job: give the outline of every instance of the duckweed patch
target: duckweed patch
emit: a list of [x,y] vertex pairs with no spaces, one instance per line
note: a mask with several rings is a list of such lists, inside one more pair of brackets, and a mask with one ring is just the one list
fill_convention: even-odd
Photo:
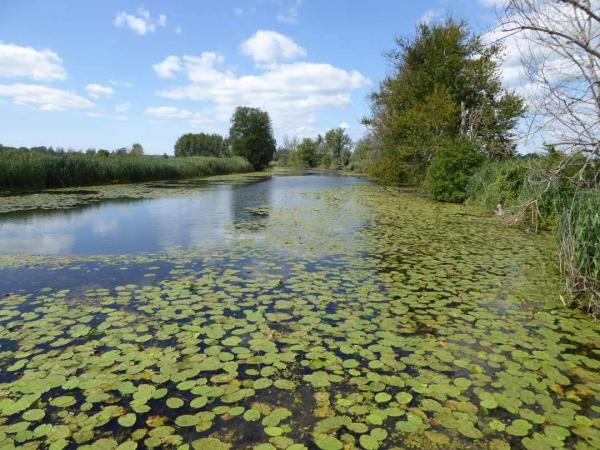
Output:
[[[56,279],[75,268],[98,267],[96,283],[67,287],[57,284],[10,285],[0,302],[0,447],[78,448],[307,449],[405,449],[600,448],[600,328],[586,316],[560,307],[555,300],[559,279],[551,264],[552,250],[546,237],[529,235],[477,216],[460,206],[435,204],[408,194],[396,194],[372,185],[307,193],[315,200],[301,207],[272,208],[257,240],[250,230],[234,230],[236,241],[214,248],[110,258],[31,258],[31,268],[16,260],[6,261],[4,271],[19,270],[24,280],[35,270],[47,270]],[[156,276],[131,280],[114,275],[135,266]]]

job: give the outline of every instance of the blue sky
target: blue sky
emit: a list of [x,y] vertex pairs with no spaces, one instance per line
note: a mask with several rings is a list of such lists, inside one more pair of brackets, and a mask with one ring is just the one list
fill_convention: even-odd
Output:
[[359,119],[368,113],[367,96],[389,70],[383,54],[393,46],[394,37],[412,34],[418,22],[436,20],[448,14],[469,19],[475,31],[484,31],[494,24],[495,14],[486,4],[493,0],[474,0],[409,2],[386,0],[244,0],[117,1],[113,0],[0,0],[0,144],[19,146],[48,145],[79,149],[91,147],[113,149],[140,141],[148,154],[171,153],[176,138],[184,132],[227,132],[231,113],[236,105],[258,106],[271,112],[276,139],[286,135],[311,136],[342,124],[355,139],[364,132]]

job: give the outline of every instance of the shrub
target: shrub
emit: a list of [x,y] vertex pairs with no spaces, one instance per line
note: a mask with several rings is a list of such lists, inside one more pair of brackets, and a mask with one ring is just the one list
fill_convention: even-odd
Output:
[[466,140],[459,139],[446,141],[439,149],[433,158],[428,170],[426,181],[427,188],[429,193],[432,198],[439,201],[459,203],[466,199],[466,189],[470,178],[474,171],[483,163],[485,158],[478,150],[477,146],[471,142]]
[[499,203],[504,207],[514,206],[526,200],[523,196],[523,189],[527,182],[529,163],[527,159],[521,158],[512,158],[505,160],[488,162],[477,169],[472,176],[468,183],[466,191],[468,199],[468,203],[473,204],[488,212],[492,212]]

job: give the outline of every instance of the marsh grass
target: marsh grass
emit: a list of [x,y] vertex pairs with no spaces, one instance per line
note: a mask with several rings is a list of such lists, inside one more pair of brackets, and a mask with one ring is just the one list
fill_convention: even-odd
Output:
[[[505,212],[503,219],[510,224],[519,224],[535,230],[542,229],[554,231],[558,239],[561,272],[569,291],[577,302],[596,315],[600,312],[600,192],[598,188],[585,188],[580,185],[583,162],[577,159],[565,169],[565,174],[549,185],[547,175],[561,162],[559,155],[551,154],[544,157],[534,158],[515,158],[503,161],[491,162],[484,165],[472,176],[467,190],[468,198],[467,202],[486,212],[492,212],[499,203]],[[591,165],[584,174],[584,179],[591,180],[596,166]]]
[[560,241],[560,253],[561,271],[575,297],[593,313],[596,314],[600,312],[600,189],[588,189],[577,193],[573,198],[571,205],[563,209],[557,222],[557,230]]
[[206,157],[168,158],[145,156],[100,156],[75,153],[56,154],[41,152],[16,150],[12,151],[0,152],[0,189],[15,190],[27,190],[100,184],[123,183],[187,178],[245,172],[253,171],[252,165],[244,159],[239,157],[228,158]]

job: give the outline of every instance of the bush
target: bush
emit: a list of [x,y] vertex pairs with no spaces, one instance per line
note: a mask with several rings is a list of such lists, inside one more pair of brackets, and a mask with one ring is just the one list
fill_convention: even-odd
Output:
[[473,173],[483,162],[485,158],[478,150],[477,146],[468,140],[449,140],[441,146],[433,158],[428,170],[426,181],[427,188],[429,193],[432,198],[439,201],[459,203],[463,202],[467,198],[466,191],[469,180]]
[[526,200],[524,193],[524,188],[528,182],[529,161],[524,158],[513,158],[505,160],[488,162],[480,167],[474,173],[469,181],[466,189],[466,193],[468,198],[468,203],[475,205],[488,212],[493,212],[497,205],[499,204],[505,207],[515,206]]
[[561,271],[563,275],[568,281],[569,287],[576,297],[584,297],[591,310],[597,313],[600,312],[600,189],[587,189],[577,192],[574,196],[570,206],[563,208],[557,221],[557,230],[560,242],[560,249]]

